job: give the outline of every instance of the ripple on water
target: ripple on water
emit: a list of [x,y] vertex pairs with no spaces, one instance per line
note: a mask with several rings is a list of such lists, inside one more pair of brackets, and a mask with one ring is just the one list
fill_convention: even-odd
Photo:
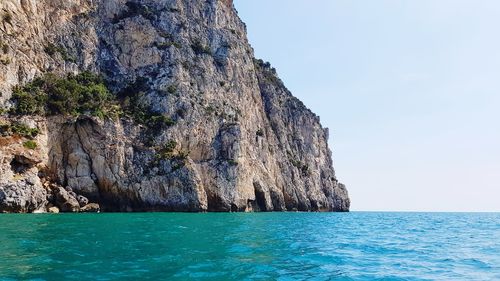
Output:
[[500,280],[500,214],[394,213],[354,213],[341,214],[305,213],[219,214],[70,214],[48,215],[0,215],[0,280],[169,280],[444,280]]

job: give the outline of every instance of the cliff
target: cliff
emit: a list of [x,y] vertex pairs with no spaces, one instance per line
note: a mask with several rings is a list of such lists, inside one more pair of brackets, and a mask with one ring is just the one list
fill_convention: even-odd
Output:
[[321,126],[319,119],[287,90],[270,65],[254,58],[253,50],[247,41],[245,24],[240,20],[230,0],[2,0],[0,6],[0,103],[3,108],[0,123],[0,212],[43,212],[55,205],[65,212],[88,208],[88,201],[98,203],[103,211],[349,211],[349,200],[346,189],[336,178],[328,145],[328,130]]

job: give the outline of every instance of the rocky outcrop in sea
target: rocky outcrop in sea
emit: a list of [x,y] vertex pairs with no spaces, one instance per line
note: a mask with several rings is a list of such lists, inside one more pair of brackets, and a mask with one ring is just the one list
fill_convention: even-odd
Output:
[[328,143],[328,129],[322,127],[319,118],[288,91],[270,64],[254,58],[254,52],[247,39],[245,25],[239,18],[231,0],[2,0],[0,7],[0,212],[161,211],[216,212],[263,211],[348,211],[350,203],[345,186],[337,180]]

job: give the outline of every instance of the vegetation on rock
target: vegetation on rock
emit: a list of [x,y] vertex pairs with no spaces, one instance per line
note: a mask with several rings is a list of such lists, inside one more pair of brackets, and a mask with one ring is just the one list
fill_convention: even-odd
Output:
[[32,140],[28,140],[23,143],[23,145],[25,148],[33,150],[37,148],[37,144],[36,142]]
[[302,162],[294,157],[290,151],[287,152],[290,163],[297,168],[298,168],[302,175],[306,177],[309,176],[310,176],[310,170],[308,165]]
[[125,3],[128,9],[113,18],[112,23],[116,24],[117,23],[126,18],[138,16],[140,15],[145,18],[149,20],[154,20],[155,16],[155,15],[151,9],[147,6],[143,4],[135,2],[129,1]]
[[75,63],[76,61],[76,59],[69,55],[66,49],[60,46],[58,46],[52,43],[48,43],[44,48],[44,50],[48,55],[52,57],[56,54],[59,53],[64,61],[72,62]]
[[103,79],[99,76],[90,72],[84,72],[77,75],[70,74],[65,77],[60,77],[53,74],[46,74],[21,87],[18,86],[14,88],[12,98],[14,106],[11,110],[11,114],[18,115],[44,115],[48,116],[61,114],[77,116],[83,114],[90,114],[101,118],[108,117],[116,117],[121,111],[113,96],[104,83]]
[[164,41],[166,42],[156,43],[155,42],[155,46],[159,49],[163,50],[169,48],[171,46],[173,46],[179,49],[182,48],[182,45],[177,42],[173,41]]
[[176,148],[178,144],[175,140],[170,140],[162,146],[156,149],[155,159],[154,157],[153,165],[157,165],[160,164],[160,161],[170,161],[171,168],[170,172],[173,172],[183,167],[187,164],[187,160],[189,156],[189,151],[177,150]]
[[167,89],[168,93],[173,94],[177,92],[177,87],[174,85],[170,85]]
[[191,46],[196,55],[200,55],[205,54],[212,55],[212,53],[211,49],[207,46],[203,45],[199,40],[196,40]]
[[0,135],[2,136],[6,136],[17,135],[28,138],[35,138],[40,132],[41,131],[37,128],[31,128],[28,126],[24,124],[20,123],[15,123],[11,124],[0,124]]
[[175,140],[169,140],[169,141],[159,148],[155,157],[158,160],[185,160],[188,158],[189,152],[179,150],[175,150],[178,144]]
[[[144,103],[143,100],[145,95],[144,92],[147,88],[147,79],[143,78],[139,78],[132,83],[131,83],[120,92],[118,93],[118,97],[121,101],[121,106],[125,114],[133,118],[134,121],[138,123],[146,126],[152,129],[164,129],[169,127],[175,125],[175,121],[171,118],[160,113],[152,111],[149,106]],[[166,90],[172,92],[173,88]]]
[[277,75],[276,69],[274,67],[273,68],[269,62],[265,62],[261,59],[254,59],[254,66],[263,73],[264,77],[266,81],[267,82],[275,84],[275,83],[279,83],[280,80]]
[[[36,11],[29,8],[32,1],[6,1],[10,4],[0,10],[0,25],[6,33],[0,36],[7,48],[0,44],[0,72],[5,73],[0,85],[3,92],[0,102],[9,112],[0,116],[0,121],[9,124],[1,127],[0,159],[0,212],[39,212],[56,205],[61,212],[84,209],[87,204],[79,199],[80,193],[102,204],[104,211],[321,211],[349,210],[349,200],[346,188],[337,181],[328,149],[328,137],[318,118],[287,90],[270,64],[260,60],[251,61],[254,53],[246,37],[245,26],[233,8],[231,0],[193,1],[158,1],[134,0],[112,1],[64,1],[64,5],[37,5]],[[12,25],[1,21],[7,9],[12,11]],[[92,73],[75,74],[86,69],[102,73],[105,80]],[[34,80],[33,74],[48,72],[58,73],[44,75]],[[32,81],[12,89],[12,85]],[[16,122],[28,125],[19,127]]]
[[[138,84],[144,84],[144,81],[138,81],[128,86],[116,96],[109,91],[102,77],[90,72],[84,72],[77,75],[68,74],[67,76],[62,77],[49,73],[42,76],[23,86],[14,87],[11,100],[14,106],[10,110],[10,114],[19,116],[30,115],[50,116],[61,115],[77,116],[87,114],[101,118],[117,118],[124,115],[130,116],[136,122],[152,129],[164,129],[174,125],[175,121],[171,118],[160,113],[154,112],[145,104],[140,101],[144,98],[143,88]],[[177,91],[176,87],[172,85],[166,90],[170,93]]]

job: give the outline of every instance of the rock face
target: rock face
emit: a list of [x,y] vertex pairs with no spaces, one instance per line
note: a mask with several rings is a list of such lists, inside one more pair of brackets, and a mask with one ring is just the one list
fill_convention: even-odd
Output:
[[62,212],[78,212],[80,209],[80,205],[76,198],[63,188],[58,186],[54,192],[55,196],[55,201],[59,208]]
[[100,211],[100,206],[98,204],[94,203],[91,203],[86,205],[80,209],[81,212],[94,213],[99,213]]
[[[6,45],[0,57],[0,105],[13,106],[9,100],[13,86],[25,83],[44,73],[76,73],[86,70],[102,74],[117,97],[137,99],[142,107],[173,120],[173,126],[160,130],[154,130],[127,117],[106,119],[83,115],[77,117],[59,116],[46,117],[28,116],[21,121],[39,128],[40,132],[35,138],[37,148],[27,152],[20,136],[0,136],[0,212],[31,212],[45,208],[50,201],[62,211],[97,210],[90,202],[98,202],[103,211],[349,211],[349,200],[346,188],[337,181],[328,144],[328,130],[322,127],[318,118],[288,91],[269,64],[254,59],[253,50],[247,41],[245,25],[238,17],[231,0],[147,0],[139,1],[111,0],[2,0],[0,10],[4,13],[0,28],[0,44]],[[158,157],[160,149],[166,143],[172,144],[170,157]],[[15,117],[4,115],[0,121],[12,123]],[[57,184],[56,188],[44,186],[45,181]],[[61,187],[71,187],[70,192]]]

